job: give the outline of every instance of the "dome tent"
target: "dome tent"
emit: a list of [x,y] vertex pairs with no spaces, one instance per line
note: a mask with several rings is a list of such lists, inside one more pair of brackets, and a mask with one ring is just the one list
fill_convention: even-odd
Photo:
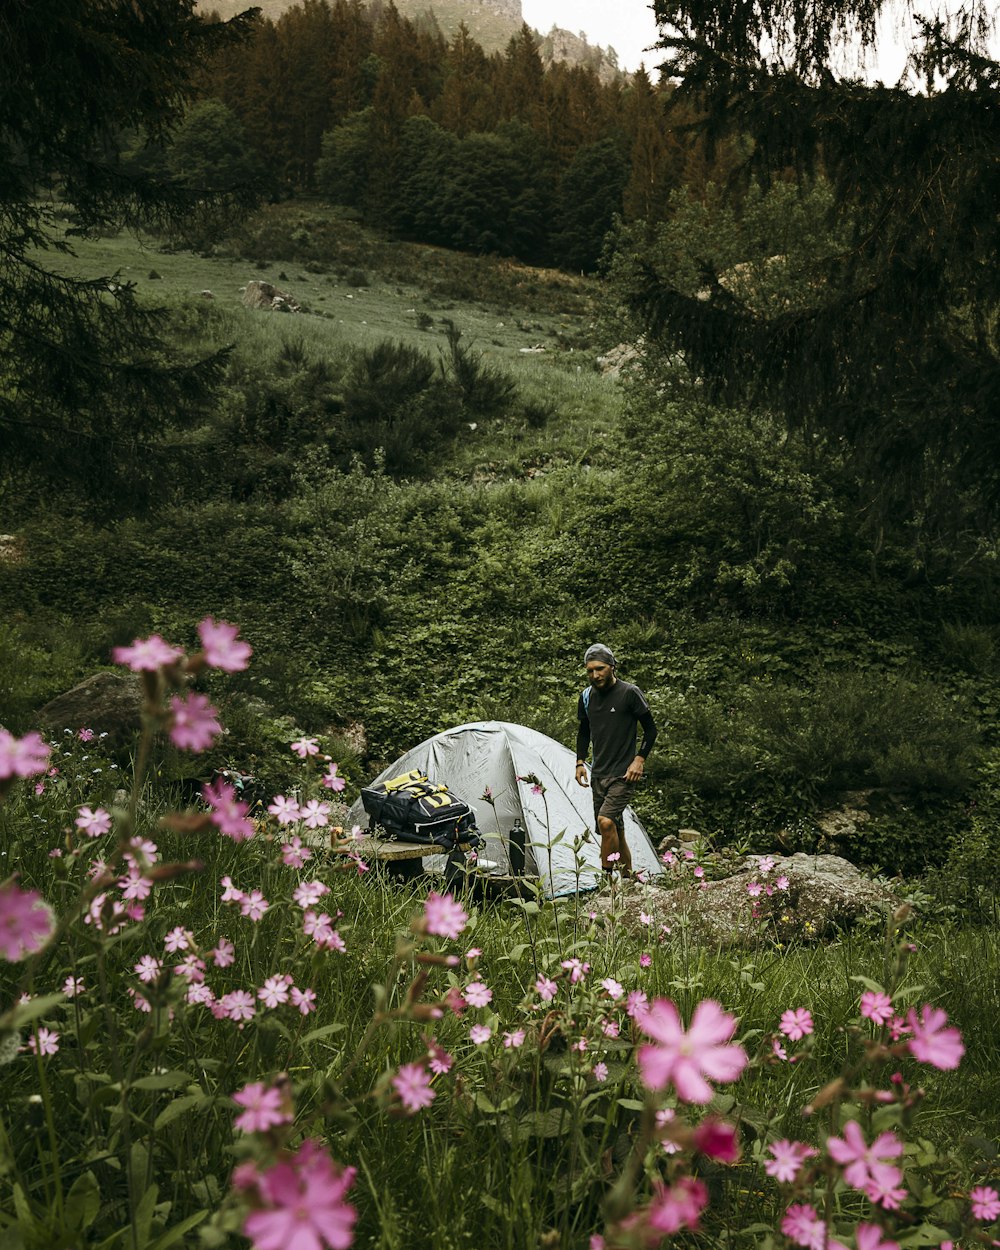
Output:
[[[553,897],[596,887],[601,876],[599,839],[595,836],[591,792],[575,783],[575,754],[568,748],[538,731],[509,722],[487,721],[466,724],[443,731],[408,751],[374,780],[381,781],[417,768],[447,787],[475,811],[479,833],[487,840],[481,857],[498,863],[501,872],[510,873],[507,836],[517,821],[525,831],[525,874],[541,878],[545,895]],[[625,808],[624,823],[634,869],[653,874],[663,871],[648,835],[631,808]],[[350,810],[347,821],[366,827],[369,820],[359,797]],[[536,777],[545,793],[536,793],[526,776]],[[430,866],[444,865],[444,856],[429,859]],[[483,797],[488,786],[492,801]]]

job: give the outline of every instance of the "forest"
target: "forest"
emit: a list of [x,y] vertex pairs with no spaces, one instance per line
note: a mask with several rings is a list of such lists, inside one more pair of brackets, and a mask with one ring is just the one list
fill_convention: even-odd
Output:
[[[307,0],[277,20],[202,18],[186,0],[57,0],[0,11],[10,73],[0,87],[0,298],[0,1068],[0,1250],[418,1247],[642,1250],[663,1244],[866,1249],[989,1245],[999,1232],[1000,1087],[993,1034],[1000,1001],[996,867],[1000,841],[1000,642],[997,631],[997,66],[977,8],[918,22],[908,82],[872,85],[829,68],[847,28],[874,39],[870,5],[825,0],[807,13],[756,0],[737,25],[714,0],[654,6],[664,38],[655,70],[605,81],[592,66],[544,65],[527,26],[501,54],[358,0]],[[537,882],[503,893],[479,871],[398,881],[352,833],[347,807],[375,775],[429,735],[465,722],[513,721],[573,748],[585,648],[599,639],[646,695],[661,733],[633,802],[663,871],[553,898]],[[806,881],[837,861],[867,902],[846,918],[816,911]],[[587,831],[549,828],[546,842],[586,854]],[[731,932],[704,925],[734,899]]]

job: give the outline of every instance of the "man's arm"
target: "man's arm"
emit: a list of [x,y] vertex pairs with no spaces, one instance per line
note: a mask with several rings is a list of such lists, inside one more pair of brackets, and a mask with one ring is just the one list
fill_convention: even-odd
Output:
[[654,719],[648,706],[643,698],[643,709],[637,716],[638,722],[642,729],[643,734],[639,749],[636,755],[626,771],[625,780],[632,782],[637,781],[643,776],[645,760],[655,745],[658,733]]
[[589,717],[581,695],[578,700],[578,730],[576,744],[576,768],[575,773],[577,782],[584,787],[588,784],[585,762],[591,739],[591,733]]

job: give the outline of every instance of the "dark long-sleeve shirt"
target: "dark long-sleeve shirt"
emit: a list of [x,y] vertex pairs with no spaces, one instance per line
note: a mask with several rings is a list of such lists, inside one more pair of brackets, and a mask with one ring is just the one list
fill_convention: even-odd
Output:
[[[582,693],[578,701],[578,728],[576,752],[578,760],[586,760],[589,745],[593,742],[592,773],[599,777],[622,777],[637,753],[645,759],[653,749],[657,736],[657,728],[644,695],[638,687],[619,679],[605,691],[590,687],[589,705],[585,705]],[[640,725],[643,732],[641,744],[636,751],[637,729]]]

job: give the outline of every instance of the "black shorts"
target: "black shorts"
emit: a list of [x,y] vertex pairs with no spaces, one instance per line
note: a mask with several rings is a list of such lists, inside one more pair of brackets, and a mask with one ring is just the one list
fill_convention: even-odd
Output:
[[614,821],[619,830],[623,830],[623,811],[630,803],[635,791],[636,783],[627,781],[622,777],[599,777],[591,775],[591,785],[594,805],[595,823],[599,817],[607,817]]

